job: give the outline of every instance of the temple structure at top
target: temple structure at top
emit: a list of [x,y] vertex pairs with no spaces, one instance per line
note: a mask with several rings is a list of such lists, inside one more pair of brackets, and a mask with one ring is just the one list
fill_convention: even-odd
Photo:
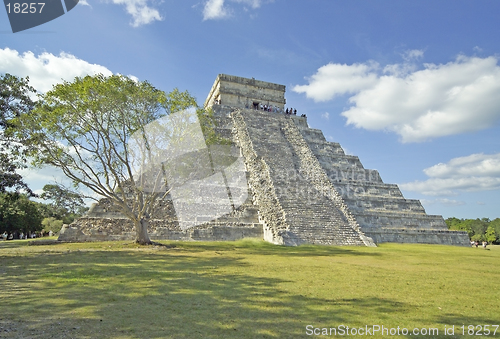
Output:
[[285,94],[286,87],[283,85],[251,79],[223,74],[219,74],[216,79],[212,87],[204,104],[205,107],[211,107],[216,104],[225,106],[229,106],[237,108],[256,109],[263,105],[276,107],[283,112],[286,103]]

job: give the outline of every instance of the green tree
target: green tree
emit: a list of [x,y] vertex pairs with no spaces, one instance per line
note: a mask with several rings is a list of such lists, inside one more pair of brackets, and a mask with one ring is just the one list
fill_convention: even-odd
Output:
[[474,220],[469,219],[463,220],[465,219],[460,219],[456,218],[452,217],[454,218],[449,218],[445,220],[446,224],[447,224],[449,229],[452,230],[466,231],[468,233],[469,239],[470,237],[471,239],[474,234],[474,232],[471,227],[471,222]]
[[496,218],[490,222],[490,226],[493,227],[498,238],[497,239],[498,242],[500,242],[500,218]]
[[40,212],[44,218],[48,218],[52,217],[57,220],[62,220],[64,224],[71,224],[76,218],[80,217],[87,212],[89,208],[85,206],[78,207],[75,213],[68,212],[66,209],[59,208],[52,203],[48,204],[47,203],[35,202],[37,205]]
[[54,217],[61,220],[70,215],[79,215],[80,211],[84,210],[85,204],[82,194],[75,192],[56,184],[48,184],[43,187],[43,192],[39,197],[45,200],[51,200],[51,205]]
[[445,222],[450,230],[459,230],[459,226],[463,221],[463,219],[459,219],[455,217],[450,217],[445,220]]
[[[141,181],[141,177],[135,175],[130,153],[129,144],[133,135],[145,135],[146,125],[176,111],[196,106],[196,101],[189,93],[175,90],[167,95],[147,82],[138,82],[123,76],[114,76],[106,77],[98,75],[77,78],[73,81],[57,85],[43,96],[43,99],[31,113],[23,115],[20,120],[23,140],[36,145],[37,152],[32,154],[37,165],[47,164],[60,168],[69,179],[77,186],[82,186],[112,201],[135,226],[136,242],[143,244],[151,244],[147,231],[149,217],[168,192],[162,168],[155,169],[155,182],[146,190]],[[152,146],[146,142],[146,148],[139,150],[145,153],[142,159],[148,160]]]
[[491,224],[486,231],[485,236],[485,240],[489,243],[491,244],[498,241],[498,236],[496,232],[494,227]]
[[43,228],[41,224],[43,217],[37,205],[37,203],[30,201],[27,195],[8,192],[6,193],[0,193],[0,233],[6,232],[8,233],[21,232],[25,233],[39,231]]
[[0,192],[6,192],[7,190],[24,191],[33,197],[34,194],[23,180],[21,175],[17,174],[17,170],[26,167],[25,147],[12,135],[16,128],[16,119],[32,110],[34,103],[30,96],[34,94],[35,90],[29,84],[29,78],[19,78],[10,74],[0,75]]
[[474,234],[471,238],[472,242],[473,241],[481,242],[485,240],[485,238],[483,234]]
[[63,224],[63,220],[58,220],[53,217],[48,217],[50,218],[44,218],[42,221],[43,231],[47,233],[51,231],[55,234],[56,233],[58,233],[61,229]]
[[485,218],[481,219],[478,218],[474,220],[470,220],[470,228],[472,231],[474,235],[478,235],[482,237],[482,241],[484,241],[484,236],[489,225],[489,219]]

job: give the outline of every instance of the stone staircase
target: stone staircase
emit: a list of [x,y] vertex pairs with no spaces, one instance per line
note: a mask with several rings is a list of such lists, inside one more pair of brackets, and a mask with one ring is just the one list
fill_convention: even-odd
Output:
[[[254,195],[255,203],[259,206],[260,218],[264,225],[264,238],[274,243],[289,245],[312,244],[339,245],[374,245],[372,241],[363,234],[329,181],[321,167],[310,160],[316,160],[312,154],[306,154],[309,149],[289,116],[258,111],[241,109],[232,113],[236,133],[250,176],[250,186]],[[321,183],[321,175],[325,176]],[[307,155],[311,158],[306,160]]]

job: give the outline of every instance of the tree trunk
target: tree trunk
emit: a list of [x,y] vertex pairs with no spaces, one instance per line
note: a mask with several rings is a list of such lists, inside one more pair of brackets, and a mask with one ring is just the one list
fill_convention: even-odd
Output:
[[136,236],[136,243],[138,243],[142,245],[148,245],[152,244],[148,234],[148,229],[149,223],[147,219],[143,218],[139,219],[141,220],[135,222]]

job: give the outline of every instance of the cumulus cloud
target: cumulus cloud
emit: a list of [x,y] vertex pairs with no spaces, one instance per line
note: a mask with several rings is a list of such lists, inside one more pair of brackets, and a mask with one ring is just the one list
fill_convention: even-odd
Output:
[[442,163],[435,165],[424,170],[424,173],[430,178],[424,181],[417,181],[399,185],[403,190],[416,191],[426,195],[436,196],[443,195],[457,195],[462,192],[493,190],[500,189],[500,153],[489,155],[480,153],[463,157],[455,158],[444,164]]
[[212,20],[223,19],[231,16],[232,10],[227,6],[227,2],[242,4],[244,5],[244,9],[248,11],[248,7],[255,9],[260,8],[262,4],[266,2],[271,2],[275,0],[226,0],[208,0],[205,4],[203,11],[203,20]]
[[42,53],[37,56],[30,51],[21,54],[15,50],[6,48],[0,50],[0,73],[9,73],[21,77],[29,76],[31,85],[37,90],[41,92],[45,92],[51,89],[53,85],[60,83],[64,80],[71,81],[77,76],[94,75],[100,73],[108,77],[113,74],[110,70],[103,66],[89,63],[70,54],[62,52],[57,56],[46,52]]
[[300,93],[305,93],[307,97],[317,101],[328,101],[339,95],[350,94],[349,102],[351,106],[341,114],[347,118],[347,124],[370,130],[386,130],[400,134],[402,142],[421,142],[432,138],[481,130],[490,127],[500,120],[500,69],[497,57],[492,56],[483,58],[460,55],[453,61],[446,64],[422,64],[419,70],[415,62],[423,56],[423,51],[414,50],[406,53],[403,63],[381,67],[373,62],[349,65],[333,63],[320,67],[316,73],[308,79],[309,84],[294,86],[293,91]]
[[224,6],[224,0],[209,0],[205,5],[203,12],[204,20],[219,19],[220,19],[224,18],[228,16],[228,11]]
[[377,63],[363,64],[355,64],[351,65],[330,63],[319,68],[316,74],[309,78],[309,85],[297,85],[292,90],[298,93],[305,93],[308,98],[311,98],[317,102],[330,100],[337,96],[350,93],[351,94],[356,93],[362,90],[371,88],[378,82],[378,77],[375,72],[379,67]]
[[326,113],[321,114],[321,117],[326,120],[329,120],[329,116],[330,116],[328,112],[324,112]]
[[157,9],[151,7],[148,0],[111,0],[112,3],[125,6],[126,12],[132,16],[132,20],[131,25],[134,27],[138,27],[142,25],[148,24],[155,21],[159,21],[164,20]]

